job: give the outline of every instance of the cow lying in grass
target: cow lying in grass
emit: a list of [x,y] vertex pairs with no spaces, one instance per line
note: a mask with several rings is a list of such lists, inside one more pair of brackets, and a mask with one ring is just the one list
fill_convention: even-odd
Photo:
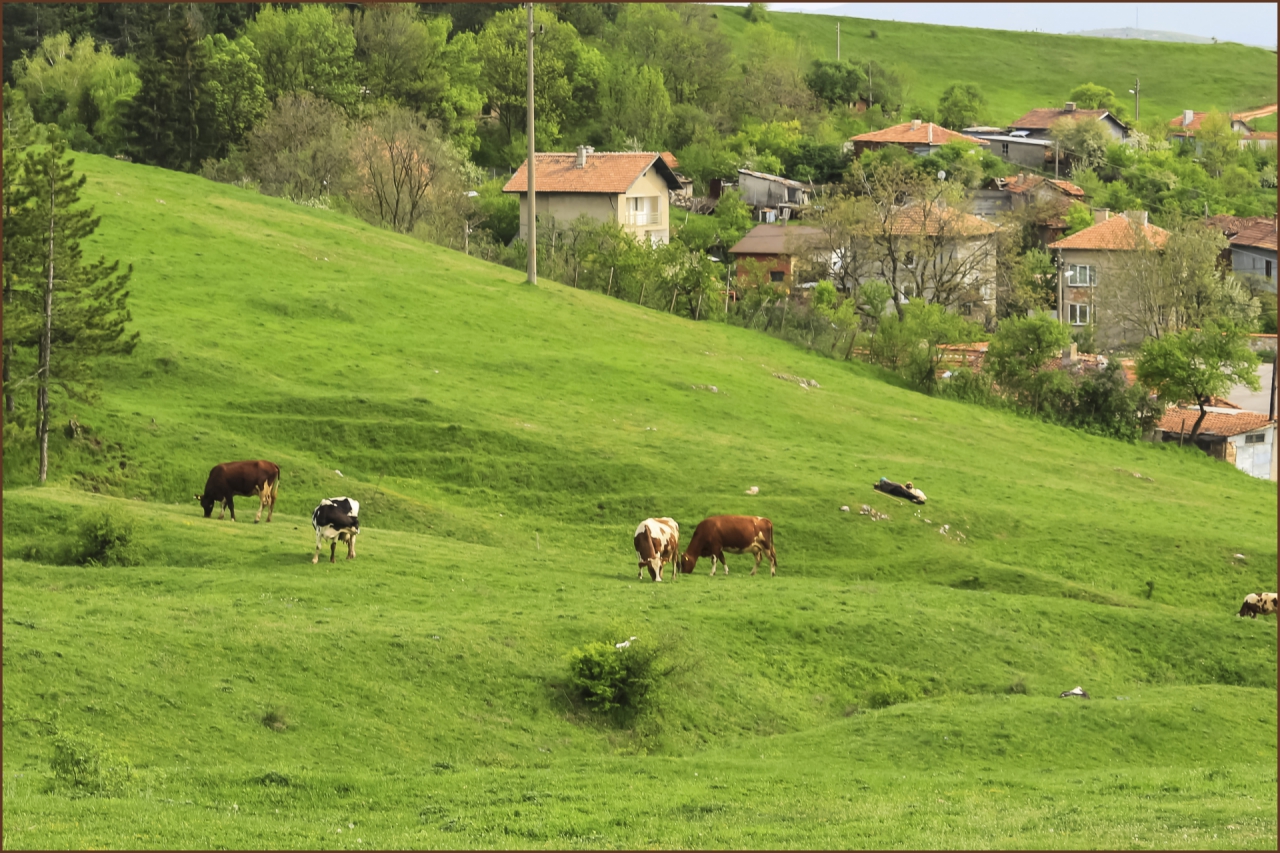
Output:
[[1268,614],[1277,612],[1277,593],[1251,593],[1245,597],[1242,607],[1237,615],[1242,618],[1247,615],[1251,618],[1255,618],[1259,614]]
[[915,488],[912,482],[908,482],[904,485],[888,480],[882,477],[877,483],[873,484],[873,489],[889,495],[911,501],[917,504],[924,504],[927,499],[923,492]]
[[723,565],[727,576],[728,568],[724,558],[724,552],[739,554],[750,553],[755,556],[755,564],[751,573],[755,576],[763,556],[769,556],[772,577],[776,575],[776,554],[773,543],[773,531],[771,521],[766,518],[751,516],[713,516],[702,521],[695,530],[689,545],[681,559],[680,571],[691,574],[699,557],[712,557],[711,576],[715,575],[717,559]]
[[335,562],[336,548],[338,540],[346,542],[348,549],[347,559],[354,559],[356,555],[354,545],[355,539],[359,532],[359,504],[356,500],[345,497],[323,499],[313,512],[312,519],[316,535],[316,549],[313,559],[313,565],[319,561],[322,541],[328,539],[331,545],[331,563]]
[[634,541],[639,567],[637,578],[641,578],[646,567],[655,582],[662,582],[662,569],[664,565],[673,561],[678,554],[679,542],[679,526],[672,518],[662,518],[650,518],[640,523],[635,532]]

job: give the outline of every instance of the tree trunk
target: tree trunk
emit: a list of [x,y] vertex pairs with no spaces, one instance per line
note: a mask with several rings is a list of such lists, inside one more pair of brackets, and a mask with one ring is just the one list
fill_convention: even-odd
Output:
[[679,290],[673,287],[673,294],[668,313],[674,313],[674,305],[678,296]]
[[[700,291],[697,306],[694,313],[694,320],[697,321],[700,316],[700,310],[703,298],[703,295]],[[1274,382],[1273,384],[1273,399],[1274,397]],[[6,368],[7,371],[7,365]],[[1273,374],[1274,377],[1274,371]]]
[[1197,402],[1201,413],[1194,423],[1188,439],[1193,444],[1199,433],[1201,426],[1207,415],[1206,405],[1208,398],[1202,397],[1198,397]]
[[44,322],[40,342],[37,395],[37,436],[39,444],[39,481],[42,485],[47,479],[48,457],[48,438],[50,414],[48,393],[50,377],[52,314],[54,279],[54,264],[56,209],[56,172],[51,168],[49,177],[50,183],[50,209],[48,275],[44,297]]

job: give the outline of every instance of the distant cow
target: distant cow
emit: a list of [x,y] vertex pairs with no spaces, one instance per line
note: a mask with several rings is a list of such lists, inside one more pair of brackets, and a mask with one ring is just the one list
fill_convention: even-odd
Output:
[[267,522],[271,521],[278,492],[280,469],[275,463],[263,460],[224,463],[217,465],[210,471],[203,494],[194,495],[203,507],[205,517],[210,518],[215,503],[222,502],[219,521],[230,508],[231,520],[235,522],[234,496],[260,496],[260,505],[254,523],[261,520],[262,508],[268,507]]
[[699,523],[687,548],[681,559],[680,570],[685,573],[692,573],[699,557],[712,557],[711,576],[715,575],[717,559],[724,567],[726,576],[729,570],[724,558],[724,552],[739,554],[748,553],[755,555],[755,564],[751,573],[755,575],[763,556],[769,556],[772,577],[776,574],[776,554],[773,543],[773,531],[771,521],[766,518],[751,516],[712,516]]
[[1237,616],[1242,617],[1247,615],[1251,618],[1255,618],[1259,613],[1264,614],[1275,613],[1277,609],[1277,593],[1251,593],[1246,596]]
[[313,512],[312,520],[316,535],[316,549],[313,559],[313,565],[319,561],[322,541],[328,539],[331,545],[331,563],[335,562],[336,548],[338,540],[346,542],[348,549],[347,559],[354,559],[356,555],[354,545],[355,539],[359,532],[359,502],[346,496],[323,499]]
[[875,490],[919,504],[924,504],[927,499],[923,492],[915,488],[913,483],[900,484],[882,477],[877,483],[872,485]]
[[679,526],[672,518],[661,518],[650,518],[640,523],[635,532],[634,542],[639,564],[638,579],[642,577],[644,569],[648,568],[652,579],[656,582],[662,582],[662,567],[677,558],[679,545]]

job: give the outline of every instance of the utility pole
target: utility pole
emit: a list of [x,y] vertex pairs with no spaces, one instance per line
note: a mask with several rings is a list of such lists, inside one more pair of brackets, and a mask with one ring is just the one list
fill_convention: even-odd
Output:
[[528,241],[527,282],[531,285],[537,285],[536,228],[536,208],[534,106],[534,5],[531,1],[528,5],[528,22],[527,45],[528,64],[527,83],[527,128],[528,148],[527,171],[528,222]]
[[840,22],[837,22],[837,61],[840,61],[841,57],[840,38]]
[[1129,90],[1131,93],[1135,95],[1135,123],[1140,119],[1140,79],[1135,76],[1135,84],[1133,89]]

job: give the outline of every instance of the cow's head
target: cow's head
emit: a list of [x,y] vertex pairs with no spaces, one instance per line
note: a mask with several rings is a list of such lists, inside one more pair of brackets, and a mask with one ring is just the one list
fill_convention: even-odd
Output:
[[679,556],[679,571],[683,573],[692,573],[696,565],[696,558],[689,553],[685,552]]
[[216,501],[201,494],[198,494],[193,497],[201,504],[204,511],[204,518],[210,518]]

